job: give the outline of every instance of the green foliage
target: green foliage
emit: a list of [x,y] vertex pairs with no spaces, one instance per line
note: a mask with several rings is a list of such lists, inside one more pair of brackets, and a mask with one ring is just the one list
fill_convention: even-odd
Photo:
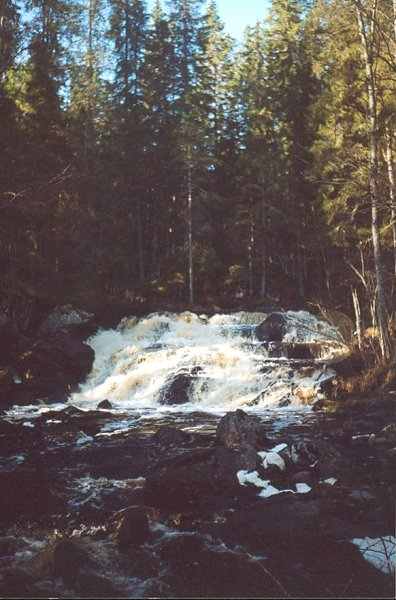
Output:
[[[62,297],[84,299],[91,304],[103,297],[187,300],[188,221],[191,215],[197,300],[218,296],[279,297],[292,305],[311,297],[337,304],[359,283],[349,264],[372,271],[370,244],[369,146],[366,81],[353,0],[273,0],[268,20],[250,26],[240,47],[225,31],[214,1],[188,0],[156,1],[150,15],[145,0],[3,0],[0,7],[0,150],[2,161],[0,180],[2,302],[21,296],[45,297],[49,303]],[[376,59],[381,153],[385,152],[385,134],[395,128],[394,53],[392,43],[392,2],[382,1]],[[386,251],[386,267],[391,274],[392,238],[386,161],[380,163],[381,182],[380,228]],[[193,203],[190,216],[187,204],[190,178]]]

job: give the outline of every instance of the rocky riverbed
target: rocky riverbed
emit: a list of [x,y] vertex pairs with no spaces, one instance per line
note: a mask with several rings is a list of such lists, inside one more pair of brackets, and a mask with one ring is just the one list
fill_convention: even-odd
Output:
[[[172,318],[167,316],[151,336],[151,322],[124,322],[116,335],[104,332],[87,343],[96,355],[91,374],[81,388],[52,404],[39,398],[34,404],[9,405],[0,418],[0,505],[0,596],[13,597],[394,597],[396,457],[396,396],[389,392],[362,407],[347,405],[332,413],[312,410],[296,391],[309,385],[317,396],[321,394],[321,374],[329,367],[318,358],[281,357],[275,364],[268,352],[257,361],[257,344],[250,338],[251,324],[238,325],[224,335],[226,346],[217,347],[220,338],[201,322],[183,320],[172,333]],[[293,344],[292,353],[303,348],[288,328],[274,344]],[[184,366],[172,389],[169,371]],[[200,365],[195,359],[200,340]],[[152,373],[154,354],[159,368]],[[234,396],[245,401],[236,407]],[[146,401],[151,392],[156,403]]]

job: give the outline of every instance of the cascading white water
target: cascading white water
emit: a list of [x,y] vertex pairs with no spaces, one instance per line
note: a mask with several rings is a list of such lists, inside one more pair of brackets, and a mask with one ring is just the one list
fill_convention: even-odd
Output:
[[[288,405],[297,406],[312,400],[324,380],[332,376],[331,370],[322,362],[303,367],[296,361],[269,358],[264,346],[255,337],[255,328],[267,316],[262,313],[237,313],[229,315],[200,316],[188,312],[180,314],[153,314],[141,319],[125,318],[115,330],[99,332],[88,341],[95,351],[95,363],[91,374],[71,400],[73,404],[83,408],[94,408],[102,399],[109,399],[116,410],[186,411],[201,410],[218,413],[248,407],[257,410]],[[290,325],[286,341],[321,341],[337,346],[337,332],[329,325],[304,312],[287,313]],[[189,371],[195,367],[200,367],[189,392],[188,403],[176,407],[160,406],[160,394],[178,372]]]

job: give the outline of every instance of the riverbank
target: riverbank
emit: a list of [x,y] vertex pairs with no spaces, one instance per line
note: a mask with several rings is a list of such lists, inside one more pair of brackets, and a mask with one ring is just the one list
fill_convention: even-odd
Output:
[[[1,484],[9,493],[2,497],[0,547],[2,551],[0,588],[2,596],[57,597],[184,597],[188,596],[207,597],[394,597],[393,579],[389,572],[394,555],[394,508],[395,476],[394,429],[388,427],[394,416],[394,404],[365,416],[351,414],[349,419],[323,414],[302,414],[290,423],[277,424],[273,414],[257,418],[233,412],[226,421],[208,414],[177,414],[158,420],[143,419],[139,425],[122,431],[123,416],[119,416],[119,431],[103,432],[106,422],[114,422],[114,415],[103,410],[86,412],[73,408],[50,412],[34,422],[8,425],[2,424],[2,457]],[[259,453],[276,448],[281,459],[265,469]],[[256,471],[257,477],[241,486],[242,473]],[[270,485],[274,495],[261,494]]]
[[[97,327],[91,314],[80,312],[61,311],[42,322],[42,340],[70,340],[93,361],[64,363],[64,355],[35,345],[21,363],[27,367],[23,384],[13,380],[13,389],[63,384],[69,371],[62,366],[60,379],[53,376],[62,363],[92,371],[85,383],[54,399],[16,406],[0,414],[0,483],[7,492],[0,500],[0,596],[9,597],[394,597],[395,519],[396,473],[396,396],[390,388],[380,396],[350,401],[343,400],[313,403],[335,376],[323,358],[291,358],[281,353],[310,350],[312,336],[328,354],[332,331],[305,313],[266,319],[262,312],[211,316],[157,314],[143,320],[125,319],[116,330],[98,332],[86,345],[83,338]],[[271,345],[264,339],[270,329],[273,339]]]

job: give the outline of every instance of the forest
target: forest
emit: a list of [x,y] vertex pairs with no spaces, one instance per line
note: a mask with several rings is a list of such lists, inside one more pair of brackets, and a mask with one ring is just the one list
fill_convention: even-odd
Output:
[[216,303],[223,305],[279,302],[288,309],[310,301],[342,311],[356,320],[358,337],[366,327],[378,327],[382,357],[390,355],[389,329],[394,303],[396,261],[395,138],[396,0],[273,0],[268,17],[248,28],[239,44],[226,33],[214,0],[156,0],[150,13],[146,0],[1,0],[0,13],[0,304],[21,323],[28,323],[36,306],[72,302],[87,308],[123,301],[135,304],[170,302],[187,305]]
[[[262,0],[262,16],[236,40],[226,32],[232,25],[224,9],[226,0],[129,0],[0,0],[0,491],[0,598],[395,598],[396,381],[396,0]],[[245,10],[260,1],[234,0],[234,14],[241,20]]]

